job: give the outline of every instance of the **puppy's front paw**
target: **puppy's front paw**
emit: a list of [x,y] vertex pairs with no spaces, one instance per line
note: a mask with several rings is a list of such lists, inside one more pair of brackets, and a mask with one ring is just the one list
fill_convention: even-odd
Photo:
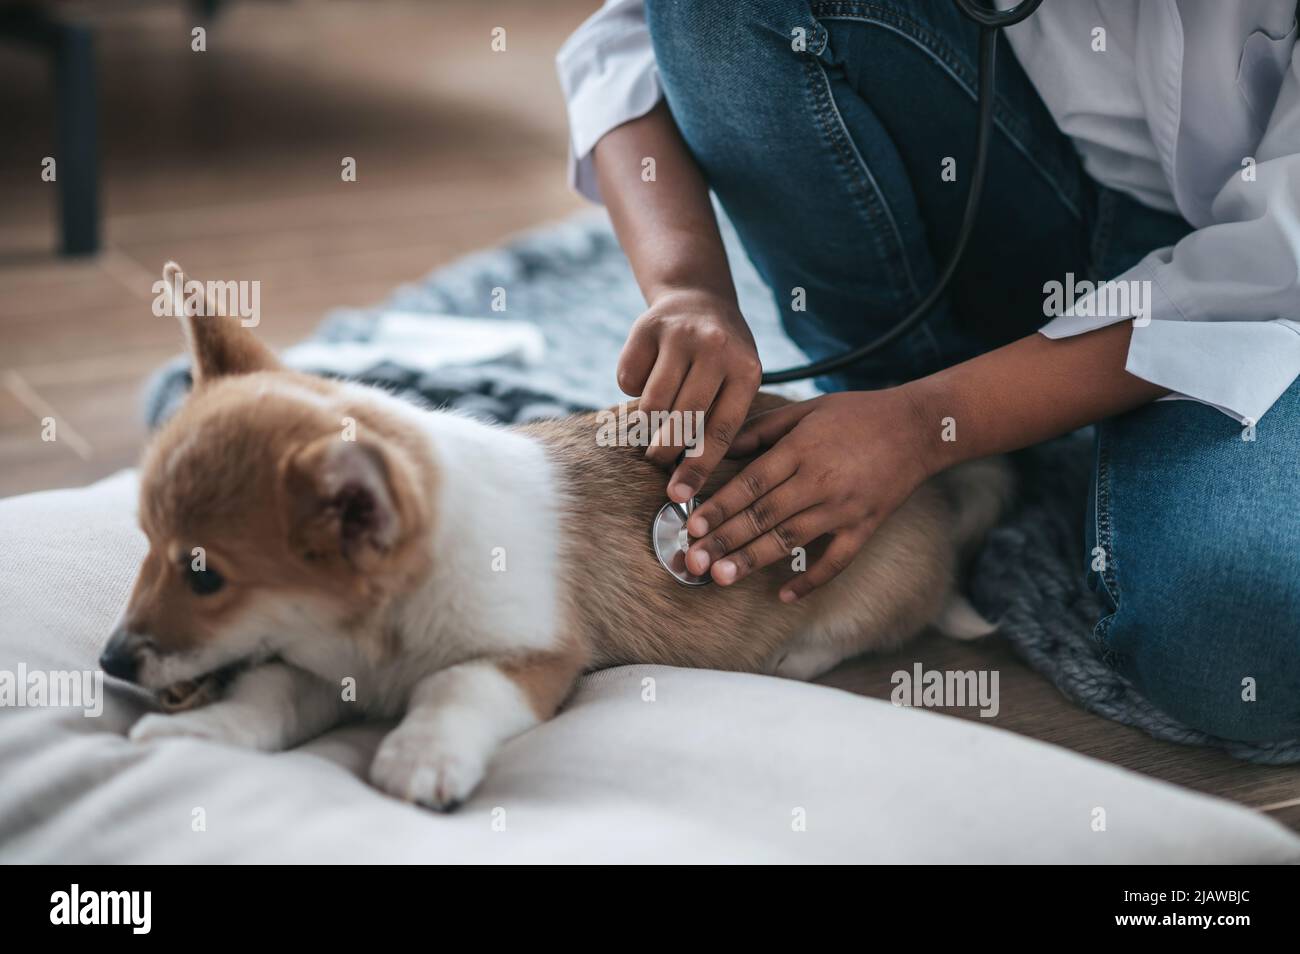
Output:
[[174,715],[156,714],[147,714],[134,724],[127,735],[132,742],[142,743],[171,738],[198,738],[242,748],[264,748],[262,741],[252,727],[243,724],[237,719],[223,718],[209,710],[193,710]]
[[484,775],[489,754],[479,751],[471,745],[457,745],[438,733],[406,730],[399,727],[385,737],[372,763],[370,777],[372,784],[393,797],[441,811],[450,811],[470,795]]

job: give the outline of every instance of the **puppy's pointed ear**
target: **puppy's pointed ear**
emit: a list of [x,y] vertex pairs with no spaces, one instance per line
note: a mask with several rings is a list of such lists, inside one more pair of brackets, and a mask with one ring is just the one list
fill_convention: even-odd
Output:
[[287,456],[281,466],[282,511],[287,517],[290,547],[311,561],[332,561],[340,558],[359,571],[371,568],[394,550],[419,520],[420,511],[412,480],[400,458],[385,451],[379,444],[345,439],[338,434],[319,438]]
[[157,300],[166,314],[179,318],[191,357],[193,378],[196,385],[221,376],[282,368],[276,356],[243,325],[240,316],[222,314],[218,302],[209,296],[201,282],[188,282],[178,263],[168,262],[164,267]]

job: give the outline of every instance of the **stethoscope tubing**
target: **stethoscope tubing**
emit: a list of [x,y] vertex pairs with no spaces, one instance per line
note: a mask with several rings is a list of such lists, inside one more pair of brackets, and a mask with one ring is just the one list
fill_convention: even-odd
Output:
[[961,12],[980,25],[977,129],[970,186],[957,239],[953,251],[930,292],[903,318],[876,339],[849,351],[800,366],[762,373],[762,385],[779,384],[827,375],[859,362],[891,345],[921,322],[940,301],[960,264],[974,228],[986,177],[988,153],[993,121],[998,30],[1023,21],[1037,9],[1043,0],[1024,0],[1011,10],[999,12],[981,6],[973,0],[954,0]]

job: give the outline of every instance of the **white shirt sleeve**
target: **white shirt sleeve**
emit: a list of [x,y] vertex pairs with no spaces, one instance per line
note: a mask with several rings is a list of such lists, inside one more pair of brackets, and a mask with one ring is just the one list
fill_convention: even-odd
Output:
[[[1142,282],[1149,293],[1143,310],[1105,308],[1105,317],[1094,316],[1086,295],[1070,310],[1040,329],[1049,338],[1062,338],[1131,318],[1135,320],[1125,369],[1136,376],[1171,390],[1172,396],[1209,404],[1243,423],[1256,423],[1300,374],[1300,73],[1300,63],[1294,58],[1255,156],[1221,186],[1211,206],[1211,223],[1187,235],[1174,246],[1154,250],[1114,283]],[[1126,296],[1107,293],[1110,302]]]
[[566,99],[570,130],[569,182],[572,187],[592,201],[601,202],[591,153],[598,140],[612,129],[650,111],[662,96],[649,30],[645,23],[643,0],[606,0],[602,7],[579,27],[560,49],[555,60],[560,82]]

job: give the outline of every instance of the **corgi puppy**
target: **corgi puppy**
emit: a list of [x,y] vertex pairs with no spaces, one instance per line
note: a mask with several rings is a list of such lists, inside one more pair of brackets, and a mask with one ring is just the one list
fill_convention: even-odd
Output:
[[[955,589],[960,564],[1003,512],[1010,496],[1010,469],[999,459],[964,465],[928,481],[884,523],[840,576],[793,605],[776,596],[794,570],[777,564],[730,586],[683,587],[659,565],[649,542],[650,522],[665,501],[665,476],[638,448],[598,446],[595,414],[506,428],[416,406],[381,390],[287,371],[237,318],[181,316],[195,377],[191,396],[153,440],[142,462],[139,519],[149,547],[125,611],[100,660],[104,671],[159,693],[170,712],[145,715],[129,732],[138,741],[190,735],[268,751],[290,748],[351,717],[399,718],[374,755],[369,779],[390,796],[445,810],[471,795],[500,744],[555,714],[584,671],[629,663],[718,668],[809,679],[862,651],[894,648],[931,623],[952,636],[973,637],[992,631]],[[737,472],[742,463],[726,459],[705,489],[706,496]],[[167,289],[185,288],[184,274],[170,262],[163,275]],[[769,409],[784,399],[760,393],[753,410]]]

